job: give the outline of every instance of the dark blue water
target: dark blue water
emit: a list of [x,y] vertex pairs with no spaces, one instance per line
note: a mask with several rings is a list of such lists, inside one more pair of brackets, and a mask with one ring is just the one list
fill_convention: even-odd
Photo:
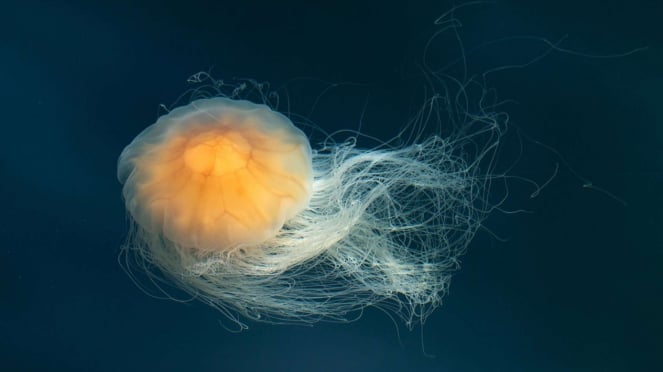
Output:
[[[187,87],[187,76],[210,68],[217,79],[252,78],[279,86],[297,79],[287,87],[294,109],[325,130],[357,129],[363,112],[362,130],[385,140],[393,136],[420,102],[422,81],[416,73],[425,43],[437,29],[432,22],[452,5],[448,2],[333,1],[326,5],[305,1],[189,1],[182,2],[136,1],[4,1],[0,7],[0,189],[0,369],[4,371],[397,371],[663,371],[663,92],[663,4],[659,1],[505,1],[458,10],[469,73],[528,62],[547,49],[544,42],[507,37],[536,35],[583,54],[612,55],[646,46],[650,49],[619,58],[593,58],[556,51],[524,68],[491,74],[488,83],[504,99],[513,124],[533,140],[523,140],[523,156],[512,173],[543,183],[560,167],[556,176],[536,198],[528,197],[535,189],[514,179],[505,208],[528,210],[517,214],[495,211],[485,223],[490,232],[479,232],[451,285],[451,293],[421,329],[397,331],[388,316],[369,308],[359,321],[349,324],[322,323],[309,327],[249,323],[251,329],[235,335],[218,324],[224,317],[202,304],[158,300],[141,293],[115,261],[128,229],[115,171],[117,157],[124,146],[159,115],[159,103],[170,105]],[[459,57],[458,43],[436,48],[432,57],[439,65]],[[352,83],[333,90],[313,111],[312,101],[327,86],[324,82]],[[503,150],[506,163],[521,151],[515,140]],[[462,74],[457,64],[448,71]]]

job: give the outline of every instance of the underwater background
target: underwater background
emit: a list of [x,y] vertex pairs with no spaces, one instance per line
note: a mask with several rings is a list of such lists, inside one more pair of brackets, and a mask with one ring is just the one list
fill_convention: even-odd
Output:
[[[0,371],[663,371],[663,1],[545,1],[505,0],[460,7],[455,13],[462,49],[453,36],[437,39],[431,57],[440,67],[466,53],[467,63],[449,66],[450,74],[478,73],[503,66],[524,65],[491,74],[486,84],[499,96],[514,128],[527,136],[505,141],[501,169],[516,164],[509,174],[547,185],[537,194],[530,183],[510,180],[503,210],[494,211],[469,247],[442,306],[422,326],[410,330],[378,310],[367,308],[357,321],[346,324],[326,323],[304,326],[247,323],[250,329],[239,333],[227,332],[228,319],[202,303],[159,300],[144,294],[123,271],[116,258],[129,230],[115,168],[119,152],[141,131],[190,88],[186,78],[199,71],[209,71],[217,79],[253,79],[270,84],[298,112],[327,132],[352,128],[386,141],[397,133],[423,101],[421,76],[417,72],[426,43],[440,28],[435,19],[454,7],[450,1],[154,1],[6,1],[0,3],[0,206]],[[544,38],[571,52],[551,51]]]

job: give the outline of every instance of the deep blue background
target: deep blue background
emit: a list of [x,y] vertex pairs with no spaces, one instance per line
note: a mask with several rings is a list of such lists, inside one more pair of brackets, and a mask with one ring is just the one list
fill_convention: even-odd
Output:
[[[64,371],[232,371],[236,370],[343,371],[406,370],[439,371],[663,371],[663,84],[663,1],[547,1],[507,0],[459,10],[466,48],[507,36],[541,36],[555,41],[568,34],[562,46],[592,54],[613,54],[648,45],[649,50],[623,58],[601,59],[554,53],[527,68],[491,75],[490,83],[502,98],[516,101],[506,107],[515,126],[561,153],[577,173],[628,202],[626,206],[588,187],[565,166],[536,199],[528,198],[532,190],[514,181],[507,207],[531,212],[514,214],[496,212],[486,223],[505,243],[482,231],[473,243],[444,303],[423,326],[424,354],[421,329],[397,334],[391,321],[379,311],[368,310],[359,321],[349,324],[320,324],[310,327],[252,324],[247,332],[231,334],[218,325],[221,315],[199,303],[182,304],[150,298],[138,290],[115,261],[127,229],[119,185],[115,178],[116,158],[124,146],[158,115],[159,103],[171,104],[187,87],[184,80],[192,73],[212,68],[217,78],[249,77],[279,85],[298,77],[363,84],[333,91],[327,102],[309,114],[305,104],[325,87],[314,83],[291,89],[292,100],[300,103],[300,111],[325,130],[356,129],[368,95],[362,130],[387,140],[410,115],[417,78],[408,78],[434,28],[431,21],[451,7],[446,1],[397,2],[336,0],[324,6],[312,1],[241,2],[192,0],[178,3],[151,1],[29,1],[0,3],[0,369],[6,371],[39,370]],[[469,59],[472,71],[526,61],[542,50],[542,43],[513,40],[482,49]],[[551,174],[560,158],[530,142],[515,173],[542,182]],[[438,50],[441,59],[458,55],[458,49]]]

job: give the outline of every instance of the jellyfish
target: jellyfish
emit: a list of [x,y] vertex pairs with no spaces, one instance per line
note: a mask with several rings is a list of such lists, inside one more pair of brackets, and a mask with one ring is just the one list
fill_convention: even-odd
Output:
[[460,259],[489,210],[486,194],[491,179],[485,167],[500,139],[499,128],[488,115],[467,116],[463,126],[448,136],[422,134],[427,122],[439,120],[440,97],[430,97],[409,125],[411,138],[364,148],[357,144],[357,135],[338,142],[328,139],[315,148],[290,118],[264,102],[222,95],[194,99],[162,116],[138,135],[120,154],[117,173],[131,225],[130,233],[122,252],[154,279],[164,280],[217,309],[244,328],[246,319],[279,323],[305,323],[354,320],[366,307],[373,306],[402,318],[408,326],[421,322],[439,305],[448,290],[451,276],[458,268]]

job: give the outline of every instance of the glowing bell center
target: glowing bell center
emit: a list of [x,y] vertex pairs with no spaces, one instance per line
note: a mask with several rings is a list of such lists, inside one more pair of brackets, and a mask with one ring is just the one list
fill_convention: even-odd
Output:
[[205,138],[199,141],[193,141],[194,143],[189,145],[185,151],[184,157],[184,161],[187,167],[195,173],[204,176],[223,176],[241,169],[246,168],[250,155],[249,145],[240,135],[220,135],[216,134],[209,138]]

